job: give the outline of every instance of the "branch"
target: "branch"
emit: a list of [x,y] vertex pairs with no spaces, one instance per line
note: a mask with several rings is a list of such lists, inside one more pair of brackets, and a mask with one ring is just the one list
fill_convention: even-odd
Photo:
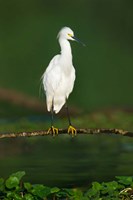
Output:
[[[126,131],[121,129],[77,129],[77,135],[80,134],[104,134],[102,133],[110,135],[111,134],[115,134],[124,136],[133,137],[133,132]],[[27,137],[40,136],[53,135],[49,133],[48,134],[46,130],[42,131],[26,132],[14,133],[0,134],[0,139],[5,138],[10,138],[23,137]],[[67,129],[59,129],[59,134],[58,132],[59,136],[61,134],[68,134],[67,131]]]

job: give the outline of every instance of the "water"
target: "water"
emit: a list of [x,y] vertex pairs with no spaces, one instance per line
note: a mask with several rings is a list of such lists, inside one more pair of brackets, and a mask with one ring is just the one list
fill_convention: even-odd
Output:
[[52,136],[21,138],[10,139],[8,138],[0,140],[0,176],[5,178],[12,173],[21,170],[25,170],[26,174],[24,181],[29,181],[33,183],[41,183],[50,186],[70,187],[75,186],[83,186],[88,184],[94,181],[106,181],[113,180],[116,175],[133,175],[133,139],[126,137],[114,135],[79,135],[74,138],[66,134],[62,134],[54,138]]

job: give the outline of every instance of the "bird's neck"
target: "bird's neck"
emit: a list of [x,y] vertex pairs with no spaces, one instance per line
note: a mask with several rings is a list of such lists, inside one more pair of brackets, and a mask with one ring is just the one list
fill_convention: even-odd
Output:
[[61,55],[66,57],[67,59],[67,57],[72,60],[72,56],[71,47],[69,41],[65,39],[60,38],[59,41],[59,42],[61,49]]

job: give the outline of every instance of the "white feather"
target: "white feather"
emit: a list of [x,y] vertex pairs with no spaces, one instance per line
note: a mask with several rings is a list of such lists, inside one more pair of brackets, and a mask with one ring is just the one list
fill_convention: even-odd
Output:
[[50,62],[47,68],[42,77],[43,85],[44,85],[44,89],[46,93],[46,96],[47,110],[51,112],[52,106],[53,103],[53,112],[58,113],[61,109],[65,103],[73,89],[74,85],[75,77],[75,70],[72,63],[72,57],[71,48],[70,44],[68,40],[75,40],[70,36],[73,36],[73,32],[70,28],[66,27],[62,29],[61,30],[58,35],[59,39],[59,43],[61,47],[61,54],[54,56],[52,60]]

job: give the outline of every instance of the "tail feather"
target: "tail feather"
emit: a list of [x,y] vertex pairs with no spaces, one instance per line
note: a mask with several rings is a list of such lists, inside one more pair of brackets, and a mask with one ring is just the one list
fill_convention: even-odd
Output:
[[46,98],[46,103],[48,112],[50,112],[52,108],[53,100],[53,98],[49,96],[47,97]]
[[65,98],[58,98],[60,97],[54,99],[54,112],[57,113],[59,112],[65,103]]
[[47,102],[47,110],[50,112],[52,108],[52,103],[53,105],[53,109],[55,113],[58,113],[61,109],[65,103],[65,101],[66,101],[64,97],[54,97],[54,100],[50,95],[49,98],[48,96],[46,100]]

